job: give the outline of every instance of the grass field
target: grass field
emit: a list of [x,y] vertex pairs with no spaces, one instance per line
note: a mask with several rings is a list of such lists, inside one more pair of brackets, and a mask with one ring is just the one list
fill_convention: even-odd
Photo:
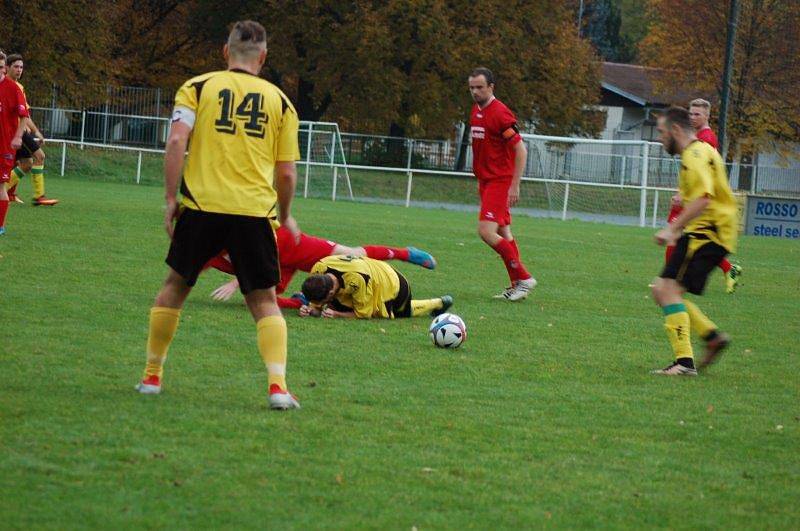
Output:
[[651,243],[652,230],[518,217],[515,223],[521,250],[541,284],[528,301],[514,305],[490,299],[505,284],[502,264],[474,235],[475,214],[314,200],[297,201],[296,214],[305,231],[347,243],[413,244],[435,252],[441,266],[432,272],[399,263],[418,296],[452,293],[469,329],[469,339],[460,351],[437,351],[426,338],[427,319],[362,322],[326,321],[289,316],[289,384],[304,406],[300,411],[273,413],[266,408],[266,373],[256,350],[254,326],[239,297],[224,305],[210,301],[209,292],[225,279],[219,272],[205,273],[188,302],[166,368],[163,394],[153,398],[132,391],[143,368],[148,309],[165,273],[166,238],[161,228],[162,192],[159,188],[48,177],[48,194],[63,199],[55,209],[12,206],[0,248],[0,273],[5,280],[0,315],[6,333],[0,352],[4,388],[0,392],[0,521],[5,529],[58,528],[519,528],[544,527],[797,529],[800,522],[800,245],[787,240],[743,238],[739,257],[745,268],[745,284],[735,296],[724,295],[722,277],[716,272],[700,305],[735,338],[729,354],[707,373],[693,380],[651,377],[647,371],[671,361],[661,316],[649,296],[648,283],[660,269],[662,251]]

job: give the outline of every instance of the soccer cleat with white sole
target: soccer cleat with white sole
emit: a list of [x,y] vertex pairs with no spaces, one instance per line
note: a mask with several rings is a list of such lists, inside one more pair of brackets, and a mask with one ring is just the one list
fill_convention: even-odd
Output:
[[149,376],[137,384],[135,388],[139,393],[144,394],[159,394],[161,390],[161,385],[159,376]]
[[270,409],[278,410],[299,409],[302,408],[296,398],[291,393],[286,390],[282,390],[277,384],[271,384],[269,391],[269,405]]
[[693,367],[686,367],[676,362],[664,368],[650,371],[650,374],[658,375],[671,376],[697,376],[697,370]]
[[518,301],[526,298],[531,290],[535,288],[538,282],[532,277],[528,279],[516,281],[512,290],[506,297],[507,300],[512,301]]
[[501,292],[500,293],[493,296],[494,299],[507,299],[511,292],[513,292],[515,288],[515,284],[506,288]]

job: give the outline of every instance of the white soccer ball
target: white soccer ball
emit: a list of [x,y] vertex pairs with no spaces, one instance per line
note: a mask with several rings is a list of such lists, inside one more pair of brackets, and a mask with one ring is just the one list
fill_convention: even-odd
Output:
[[458,348],[466,339],[466,326],[463,320],[457,315],[448,313],[443,313],[435,318],[432,322],[429,329],[429,335],[434,345],[440,348]]

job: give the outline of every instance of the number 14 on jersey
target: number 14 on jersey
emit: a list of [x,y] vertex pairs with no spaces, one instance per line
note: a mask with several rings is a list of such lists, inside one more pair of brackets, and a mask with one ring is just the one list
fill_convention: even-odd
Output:
[[229,89],[224,89],[219,91],[220,116],[215,122],[215,129],[220,133],[235,134],[237,125],[241,125],[248,136],[264,138],[266,130],[265,126],[269,119],[263,108],[263,98],[261,93],[247,93],[237,106],[234,93]]

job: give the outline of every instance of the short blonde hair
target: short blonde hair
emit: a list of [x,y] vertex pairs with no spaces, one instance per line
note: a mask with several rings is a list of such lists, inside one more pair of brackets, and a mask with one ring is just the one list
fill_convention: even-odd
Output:
[[703,108],[707,110],[710,110],[711,105],[709,101],[706,100],[701,98],[698,98],[691,101],[689,106],[692,107],[699,107]]
[[257,57],[260,52],[266,50],[266,32],[264,27],[257,22],[249,20],[235,22],[233,27],[229,35],[227,43],[230,55],[242,59],[252,59]]

